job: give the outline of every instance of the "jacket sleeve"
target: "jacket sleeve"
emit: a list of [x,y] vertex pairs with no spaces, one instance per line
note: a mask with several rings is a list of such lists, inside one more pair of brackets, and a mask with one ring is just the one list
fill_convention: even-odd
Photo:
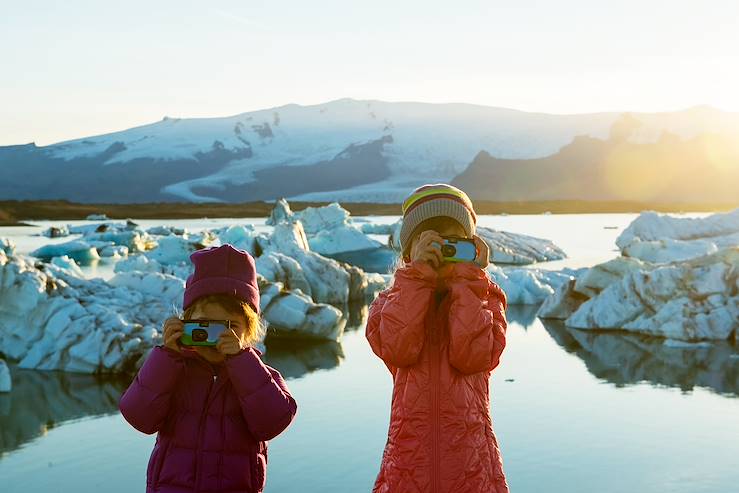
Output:
[[447,281],[447,285],[450,290],[451,300],[449,311],[449,356],[450,364],[465,375],[485,371],[491,371],[498,366],[501,355],[505,347],[507,324],[505,313],[507,306],[507,299],[505,294],[497,284],[490,280],[484,270],[472,264],[462,263],[455,265],[451,275]]
[[378,295],[370,307],[366,329],[366,336],[374,353],[382,359],[390,369],[412,365],[416,362],[423,346],[425,335],[425,318],[432,299],[436,284],[437,273],[427,262],[415,261],[397,270],[392,287]]
[[153,348],[134,380],[119,401],[119,409],[127,421],[136,429],[147,434],[152,434],[158,431],[169,413],[172,396],[184,367],[184,362],[181,356],[174,351],[158,346]]
[[290,393],[280,373],[276,370],[264,364],[257,353],[251,348],[225,360],[229,377],[237,394],[244,418],[251,433],[258,441],[266,441],[275,437],[285,430],[295,417],[297,410],[297,403]]

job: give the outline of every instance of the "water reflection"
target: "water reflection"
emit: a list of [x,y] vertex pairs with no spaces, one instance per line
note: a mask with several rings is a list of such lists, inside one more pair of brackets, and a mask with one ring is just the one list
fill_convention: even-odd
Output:
[[280,339],[269,339],[266,343],[267,350],[263,357],[264,362],[279,370],[284,378],[298,378],[317,370],[328,370],[339,366],[345,357],[341,344],[333,341],[316,341]]
[[536,315],[539,305],[518,305],[509,305],[506,310],[506,318],[509,324],[511,323],[515,323],[527,330],[532,326],[537,319]]
[[98,376],[45,371],[23,370],[12,367],[13,389],[9,394],[0,394],[0,454],[14,450],[40,436],[45,435],[48,430],[64,422],[88,416],[110,414],[118,412],[118,399],[130,382],[131,377]]
[[711,343],[666,345],[663,339],[625,332],[579,330],[567,327],[560,320],[542,320],[543,325],[555,341],[567,351],[580,357],[593,375],[620,386],[646,381],[656,385],[664,385],[690,391],[696,386],[710,389],[718,393],[739,396],[739,348],[726,341],[716,341]]

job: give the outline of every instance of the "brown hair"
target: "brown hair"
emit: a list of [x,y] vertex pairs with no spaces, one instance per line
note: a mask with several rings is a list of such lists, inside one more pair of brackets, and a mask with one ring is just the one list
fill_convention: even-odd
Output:
[[248,346],[252,346],[256,343],[262,340],[265,334],[266,328],[261,318],[250,305],[246,302],[226,294],[212,294],[198,298],[184,311],[183,318],[190,318],[196,307],[214,303],[230,313],[242,315],[244,316],[246,323],[243,342]]

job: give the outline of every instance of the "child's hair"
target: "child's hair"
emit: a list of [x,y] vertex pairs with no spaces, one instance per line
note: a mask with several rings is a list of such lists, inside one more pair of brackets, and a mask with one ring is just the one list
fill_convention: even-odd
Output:
[[248,346],[252,346],[263,339],[266,332],[266,326],[262,319],[247,302],[238,299],[227,294],[211,294],[196,299],[183,313],[183,318],[190,318],[196,307],[211,304],[217,304],[230,313],[235,314],[243,315],[246,321],[246,328],[244,334],[244,343]]

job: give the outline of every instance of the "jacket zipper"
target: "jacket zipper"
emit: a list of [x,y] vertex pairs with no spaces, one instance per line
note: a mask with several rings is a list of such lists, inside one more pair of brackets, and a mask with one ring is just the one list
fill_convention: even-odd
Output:
[[201,471],[198,465],[201,453],[204,430],[204,419],[206,418],[208,409],[210,404],[210,397],[217,375],[213,373],[214,369],[210,363],[204,362],[208,366],[214,378],[209,383],[208,389],[203,409],[202,409],[199,421],[198,434],[198,439],[196,451],[195,470],[195,490],[196,492],[200,491],[200,475]]
[[439,355],[439,337],[436,313],[437,303],[433,315],[431,339],[432,387],[432,458],[432,492],[440,492],[440,470],[439,435],[439,412],[439,393],[440,377],[439,372],[440,366]]

